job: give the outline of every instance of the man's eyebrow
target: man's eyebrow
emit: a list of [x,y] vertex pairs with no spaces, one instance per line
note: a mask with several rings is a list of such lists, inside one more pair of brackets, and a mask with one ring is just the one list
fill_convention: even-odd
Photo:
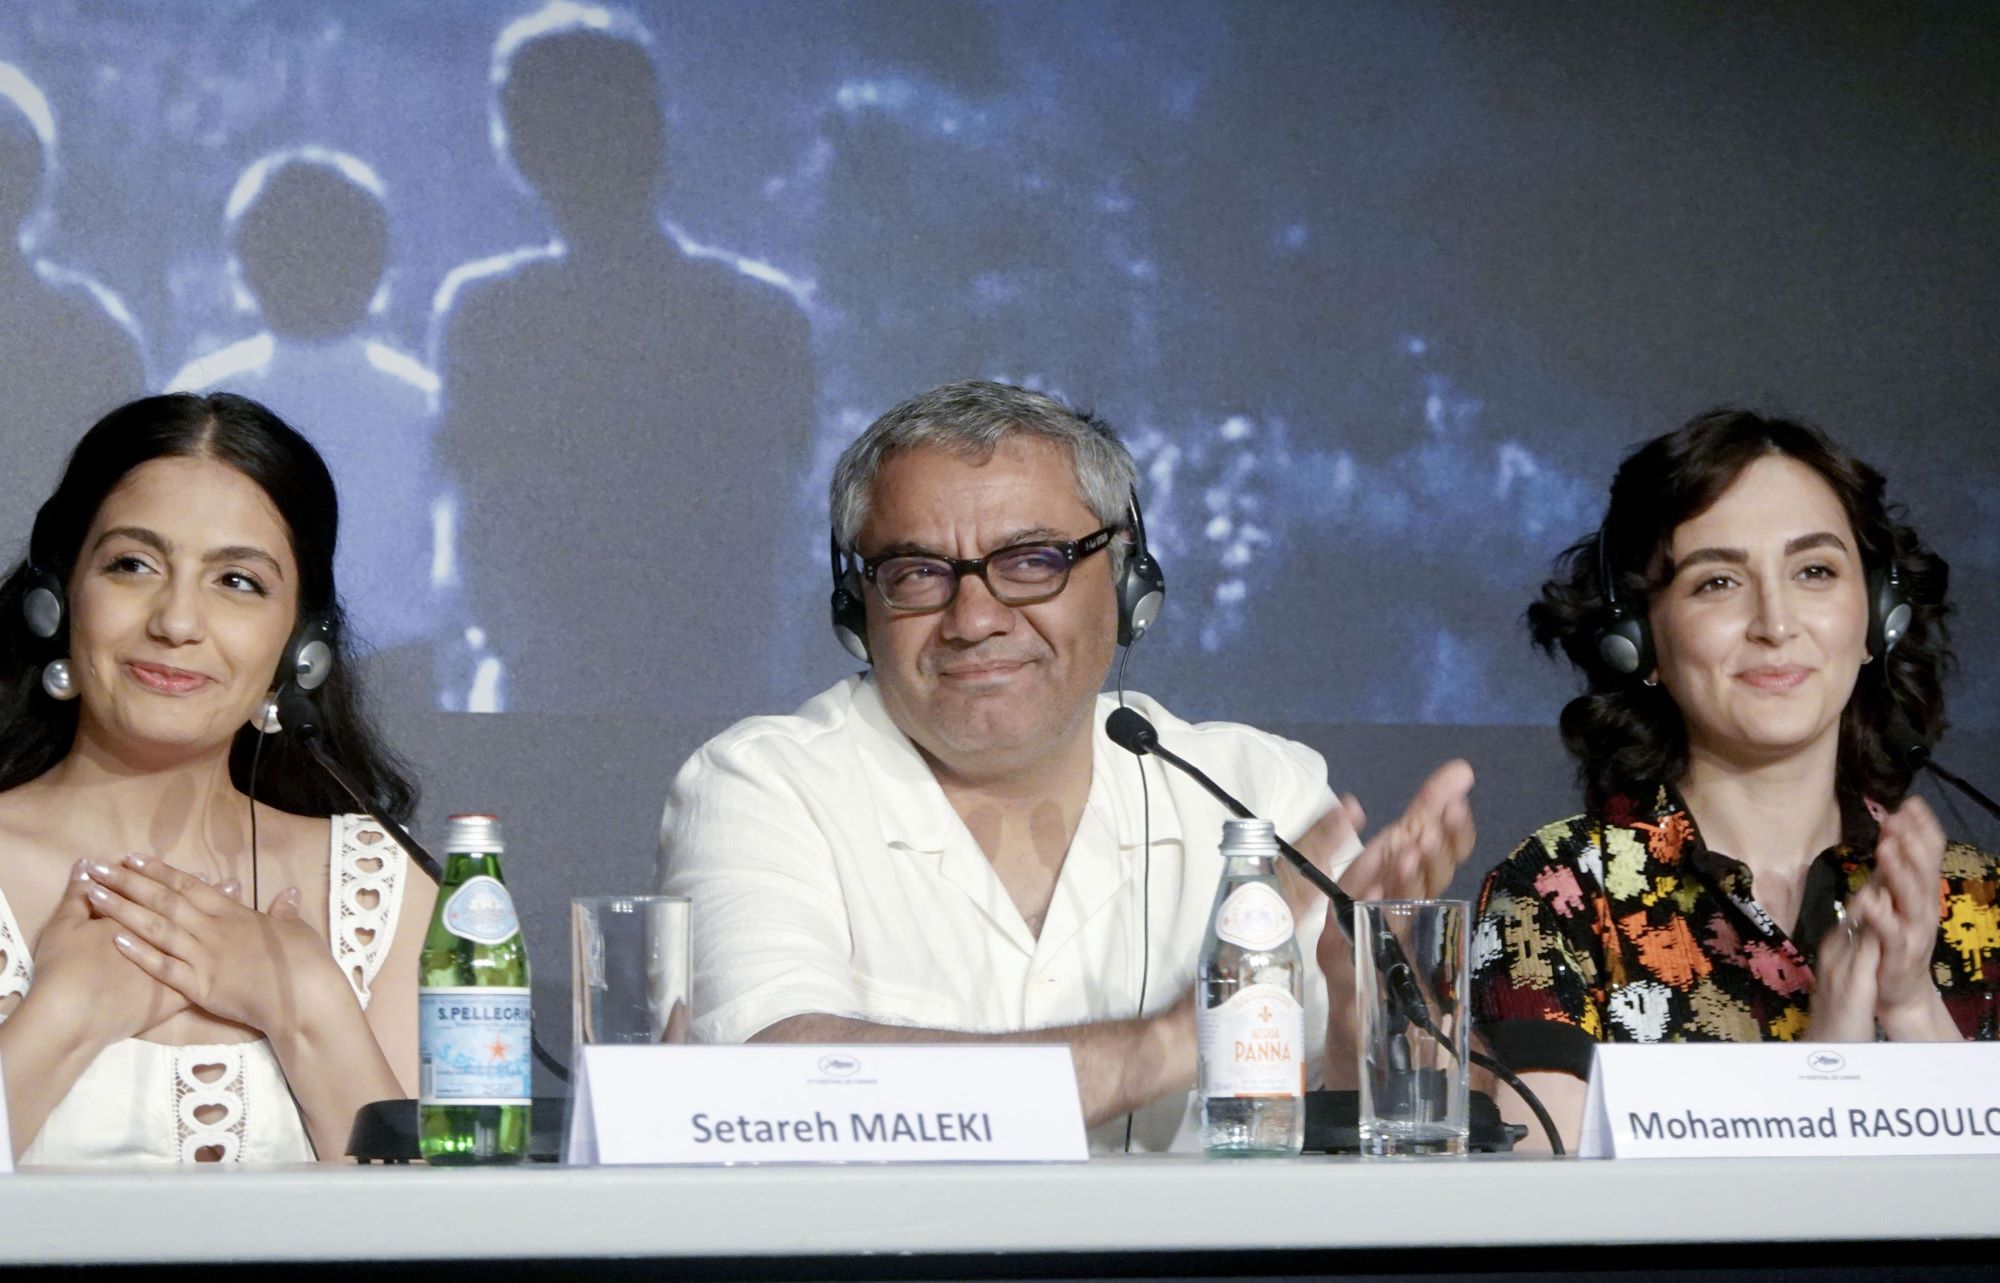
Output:
[[900,556],[918,556],[948,559],[946,554],[912,541],[901,541],[887,545],[872,554],[863,554],[865,559],[875,559]]
[[147,528],[132,526],[122,526],[105,530],[91,548],[93,552],[113,539],[122,538],[145,544],[164,555],[171,555],[172,544],[158,533]]
[[[1069,536],[1052,527],[1038,526],[1014,530],[996,543],[991,551],[1019,545],[1053,541],[1067,541]],[[954,556],[913,541],[902,541],[887,545],[875,553],[867,555],[870,559],[902,556],[920,556],[956,561]]]
[[249,545],[230,545],[213,550],[205,559],[209,562],[262,562],[279,578],[283,578],[282,568],[276,558],[261,548]]
[[1049,526],[1038,526],[1014,531],[1001,540],[996,549],[1028,543],[1037,543],[1055,541],[1067,541],[1069,537],[1063,532]]

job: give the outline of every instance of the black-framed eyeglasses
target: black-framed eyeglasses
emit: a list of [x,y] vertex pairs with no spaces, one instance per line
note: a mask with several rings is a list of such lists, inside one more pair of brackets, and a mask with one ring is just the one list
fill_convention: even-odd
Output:
[[1119,526],[1107,526],[1075,540],[1046,540],[1009,545],[975,559],[960,559],[924,554],[890,554],[864,559],[860,567],[862,578],[873,584],[891,609],[907,612],[930,612],[945,609],[955,600],[961,579],[968,574],[980,576],[995,599],[1009,606],[1032,605],[1055,597],[1065,589],[1073,567],[1079,561],[1108,547]]

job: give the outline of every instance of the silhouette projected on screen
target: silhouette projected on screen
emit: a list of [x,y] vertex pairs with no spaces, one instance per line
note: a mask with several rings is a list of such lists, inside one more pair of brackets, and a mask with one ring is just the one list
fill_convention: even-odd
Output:
[[56,166],[54,119],[43,93],[17,68],[0,62],[0,226],[10,237],[0,248],[0,436],[0,554],[10,560],[24,550],[38,503],[54,486],[69,448],[96,417],[144,390],[144,371],[134,325],[119,300],[89,276],[38,257],[32,248],[46,216],[45,197],[53,189]]
[[559,236],[551,245],[459,267],[440,290],[433,323],[443,398],[439,453],[460,495],[456,549],[471,613],[506,669],[500,691],[487,682],[473,704],[541,712],[654,709],[703,718],[738,714],[765,701],[780,540],[808,449],[815,386],[805,314],[784,292],[718,255],[690,249],[663,232],[656,206],[666,179],[663,112],[647,34],[628,16],[561,2],[507,28],[495,49],[493,134],[502,161],[543,204]]
[[421,362],[399,350],[370,323],[370,309],[391,258],[385,188],[373,170],[352,155],[306,146],[273,153],[251,164],[234,187],[224,212],[235,272],[269,328],[192,362],[170,381],[169,390],[230,390],[264,401],[308,435],[326,458],[336,483],[344,519],[336,571],[354,632],[372,647],[386,649],[424,641],[433,627],[443,575],[434,565],[432,511],[439,493],[430,456],[437,380]]

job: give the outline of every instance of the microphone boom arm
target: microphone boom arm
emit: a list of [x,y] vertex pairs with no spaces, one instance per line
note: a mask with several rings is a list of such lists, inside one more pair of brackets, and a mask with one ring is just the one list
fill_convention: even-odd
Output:
[[359,791],[353,782],[322,748],[316,735],[302,736],[302,743],[321,768],[351,798],[355,805],[382,826],[389,834],[435,882],[442,883],[443,870],[434,857],[401,825],[385,814]]

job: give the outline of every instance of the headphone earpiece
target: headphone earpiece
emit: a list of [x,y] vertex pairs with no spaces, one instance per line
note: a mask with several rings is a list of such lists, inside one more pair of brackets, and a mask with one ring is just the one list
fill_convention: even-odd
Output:
[[1606,530],[1600,527],[1596,543],[1601,592],[1604,599],[1604,611],[1596,636],[1596,654],[1606,668],[1617,675],[1643,677],[1651,672],[1656,661],[1647,620],[1618,598]]
[[1136,490],[1129,497],[1128,513],[1133,539],[1115,588],[1118,610],[1118,644],[1129,647],[1151,627],[1163,607],[1166,588],[1163,571],[1148,549],[1143,518]]
[[308,615],[302,619],[287,644],[274,680],[273,689],[291,688],[308,693],[318,690],[331,676],[335,663],[334,631],[329,621],[318,615]]
[[30,561],[26,568],[27,588],[23,598],[24,621],[31,635],[43,641],[54,641],[60,634],[65,624],[66,608],[64,586],[55,576]]
[[1869,617],[1867,647],[1870,658],[1884,658],[1900,643],[1912,622],[1913,608],[1902,592],[1899,573],[1892,554],[1885,569],[1870,570],[1868,577]]
[[841,646],[858,661],[868,664],[870,657],[866,634],[866,614],[860,575],[846,563],[836,537],[830,532],[829,538],[831,571],[833,584],[830,606],[833,630]]

